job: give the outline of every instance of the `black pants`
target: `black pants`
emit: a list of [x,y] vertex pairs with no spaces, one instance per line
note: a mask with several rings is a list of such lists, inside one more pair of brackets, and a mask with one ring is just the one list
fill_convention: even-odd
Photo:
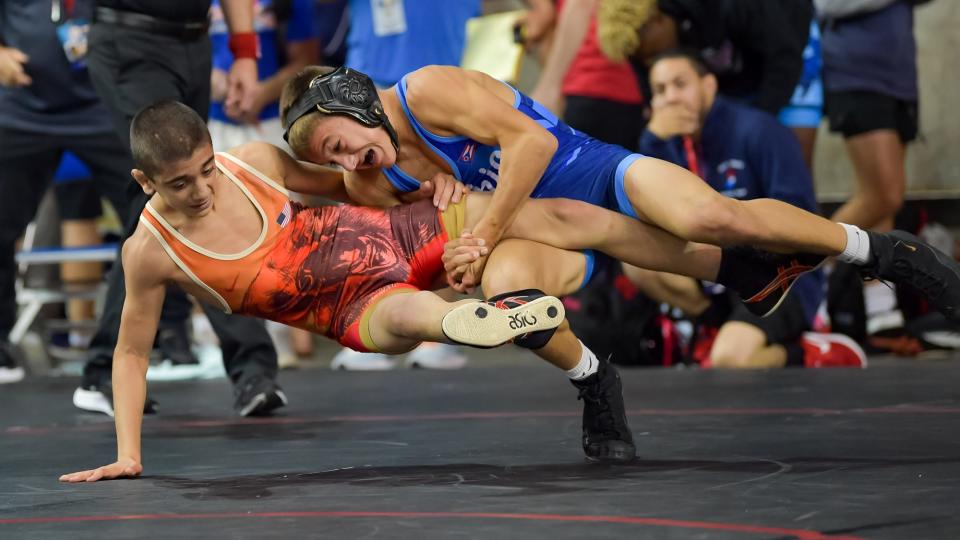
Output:
[[631,151],[636,150],[645,122],[643,115],[643,105],[634,105],[596,98],[579,96],[566,96],[565,103],[564,122],[576,129],[604,142],[619,145]]
[[[90,31],[88,61],[91,79],[98,93],[110,111],[125,148],[129,148],[129,127],[133,117],[141,108],[160,100],[171,99],[185,103],[205,118],[209,110],[210,94],[211,46],[206,35],[192,42],[106,24],[94,23]],[[208,305],[203,306],[220,341],[226,369],[234,384],[257,375],[275,378],[278,358],[261,320],[235,315],[228,315]],[[108,289],[104,312],[91,346],[92,354],[84,369],[84,385],[95,384],[110,376],[125,291],[122,264],[116,264],[108,277]],[[136,183],[130,181],[130,209],[125,238],[132,234],[148,199]],[[179,312],[185,320],[190,310],[190,303],[185,294],[178,290],[167,295],[164,308]]]
[[57,135],[0,128],[0,192],[0,339],[5,341],[16,320],[17,305],[15,293],[16,265],[14,260],[15,242],[35,215],[42,197],[50,185],[63,153],[68,150],[79,156],[91,169],[95,189],[100,196],[108,199],[120,216],[127,216],[129,209],[127,191],[130,180],[131,161],[113,132],[75,136]]

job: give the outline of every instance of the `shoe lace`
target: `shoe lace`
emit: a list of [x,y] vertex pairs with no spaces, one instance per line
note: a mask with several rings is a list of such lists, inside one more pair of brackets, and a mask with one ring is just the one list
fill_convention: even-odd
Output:
[[936,274],[924,267],[911,264],[908,260],[897,259],[893,264],[894,268],[899,275],[911,275],[910,284],[924,294],[929,298],[934,299],[940,296],[946,288],[946,283],[942,276]]
[[608,399],[606,399],[606,393],[600,382],[588,387],[579,388],[577,400],[583,400],[594,407],[592,417],[599,432],[608,437],[619,437],[620,433],[617,427],[617,423]]

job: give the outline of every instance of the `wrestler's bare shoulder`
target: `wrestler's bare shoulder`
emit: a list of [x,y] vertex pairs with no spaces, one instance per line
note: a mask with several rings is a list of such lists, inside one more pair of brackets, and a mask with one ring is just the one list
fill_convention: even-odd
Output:
[[432,65],[418,69],[407,76],[407,88],[408,100],[423,100],[432,95],[434,89],[441,89],[445,92],[460,85],[461,89],[473,87],[478,87],[493,93],[499,98],[509,102],[513,102],[513,90],[502,82],[480,71],[469,70],[451,66]]
[[135,276],[145,282],[167,281],[174,278],[176,266],[155,236],[150,232],[145,224],[141,221],[135,231],[124,243],[122,249],[122,258],[124,270],[127,275]]
[[233,156],[271,178],[278,178],[283,175],[284,167],[284,163],[283,158],[287,156],[282,149],[270,143],[259,141],[245,143],[227,150],[227,153]]
[[465,69],[453,66],[439,65],[428,65],[407,74],[407,81],[430,81],[446,79],[464,79],[479,83],[488,79],[495,82],[496,80],[485,74],[479,71]]

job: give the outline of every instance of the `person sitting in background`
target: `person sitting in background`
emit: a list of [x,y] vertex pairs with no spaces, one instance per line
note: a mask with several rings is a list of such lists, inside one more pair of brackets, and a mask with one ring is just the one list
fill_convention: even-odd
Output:
[[[650,67],[652,117],[641,138],[640,151],[646,155],[663,159],[687,168],[723,195],[742,200],[761,198],[777,199],[815,213],[817,208],[812,181],[797,141],[773,116],[717,95],[718,81],[695,52],[678,49],[661,53]],[[859,346],[846,336],[827,334],[808,334],[823,296],[823,277],[819,270],[797,279],[793,292],[773,315],[762,319],[744,309],[739,301],[731,302],[727,291],[722,291],[709,301],[697,281],[628,267],[626,273],[644,292],[658,300],[673,304],[692,316],[707,314],[718,332],[702,332],[709,341],[700,346],[709,365],[719,368],[765,368],[789,366],[866,366],[866,358]]]

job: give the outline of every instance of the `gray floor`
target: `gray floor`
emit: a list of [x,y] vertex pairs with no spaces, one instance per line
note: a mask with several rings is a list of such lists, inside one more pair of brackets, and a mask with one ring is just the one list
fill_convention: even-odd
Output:
[[0,388],[0,456],[0,538],[493,538],[957,538],[960,534],[960,392],[956,388],[960,367],[956,361],[922,362],[878,359],[870,370],[790,370],[744,373],[667,370],[624,371],[626,395],[639,456],[632,465],[613,467],[584,463],[579,445],[580,406],[564,376],[524,354],[506,350],[475,353],[470,370],[454,372],[398,371],[378,373],[352,373],[307,369],[280,375],[292,403],[280,415],[247,421],[232,416],[230,388],[222,380],[154,384],[150,390],[161,403],[161,414],[146,420],[143,478],[86,485],[59,485],[58,474],[107,462],[116,454],[112,424],[107,417],[79,413],[71,407],[72,378],[39,378]]

